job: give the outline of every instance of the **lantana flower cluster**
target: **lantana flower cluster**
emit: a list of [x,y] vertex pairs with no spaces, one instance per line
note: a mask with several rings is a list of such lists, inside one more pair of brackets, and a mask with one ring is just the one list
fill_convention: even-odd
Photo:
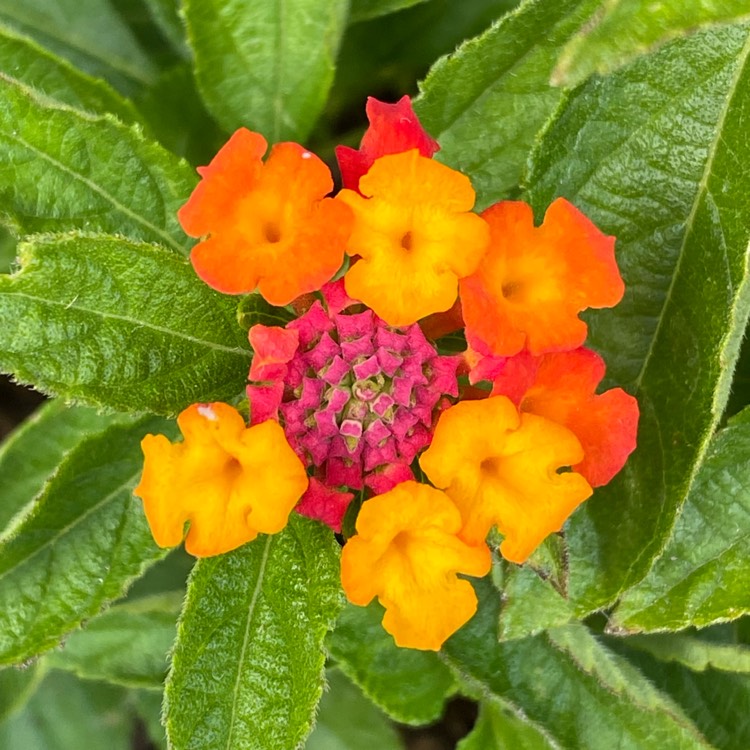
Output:
[[[368,99],[369,126],[358,149],[336,149],[343,188],[335,193],[330,169],[317,156],[294,142],[268,147],[263,136],[240,128],[206,167],[199,169],[202,180],[178,215],[185,232],[199,240],[190,259],[203,282],[226,294],[260,294],[269,304],[295,311],[286,326],[253,325],[248,332],[253,355],[246,394],[249,424],[235,407],[222,403],[192,404],[178,418],[182,442],[151,434],[143,440],[144,472],[137,490],[158,545],[179,544],[187,521],[186,550],[199,557],[225,553],[263,534],[279,533],[293,510],[327,524],[342,539],[341,580],[349,601],[365,606],[376,597],[386,609],[383,624],[399,646],[435,650],[474,614],[478,600],[466,576],[485,576],[492,566],[487,536],[495,528],[503,538],[498,550],[509,561],[521,564],[600,486],[610,481],[635,447],[638,411],[636,400],[619,388],[596,392],[606,370],[601,356],[583,346],[588,332],[580,311],[617,305],[625,290],[613,254],[615,243],[563,197],[553,201],[539,227],[528,204],[505,200],[475,214],[475,192],[468,177],[432,158],[440,147],[419,124],[407,96],[394,105]],[[447,335],[467,345],[460,355],[443,351]]]

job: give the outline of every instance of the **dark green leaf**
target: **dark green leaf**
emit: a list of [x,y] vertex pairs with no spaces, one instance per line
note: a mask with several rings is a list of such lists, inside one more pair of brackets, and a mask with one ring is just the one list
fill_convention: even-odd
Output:
[[114,606],[90,621],[82,630],[72,633],[61,648],[46,655],[45,662],[49,666],[72,672],[81,678],[99,680],[130,687],[161,689],[167,670],[167,656],[176,636],[176,624],[183,597],[182,591],[171,594],[164,594]]
[[553,81],[557,84],[572,86],[579,84],[595,72],[604,74],[612,71],[628,60],[655,48],[672,38],[693,32],[699,28],[713,24],[735,21],[750,17],[750,2],[746,0],[681,0],[677,2],[662,0],[645,4],[639,0],[614,0],[603,5],[595,23],[586,25],[565,47],[553,74]]
[[177,221],[176,211],[189,195],[197,180],[190,168],[156,144],[146,141],[137,129],[128,127],[111,118],[98,118],[54,104],[13,79],[0,73],[0,194],[3,218],[22,233],[79,229],[123,234],[134,238],[155,241],[182,253],[190,245]]
[[305,746],[305,750],[363,750],[369,748],[376,750],[403,750],[404,746],[397,731],[382,713],[337,669],[329,669],[326,673],[327,687],[320,704],[315,727]]
[[393,13],[400,10],[425,2],[427,0],[351,0],[351,7],[349,15],[349,19],[350,23],[358,22]]
[[53,52],[68,59],[76,66],[94,76],[102,76],[126,94],[130,94],[151,82],[155,69],[128,27],[107,0],[0,0],[0,21],[29,36]]
[[558,194],[570,199],[605,232],[618,237],[617,256],[628,291],[618,307],[590,315],[590,345],[605,355],[610,380],[636,394],[642,411],[637,450],[614,483],[601,489],[574,515],[569,526],[570,595],[580,612],[599,608],[644,576],[664,544],[705,453],[708,441],[722,413],[748,311],[747,252],[750,229],[750,172],[737,167],[738,154],[744,152],[750,112],[749,46],[746,27],[729,27],[680,40],[603,80],[593,80],[572,95],[547,131],[532,161],[530,197],[538,216]]
[[297,747],[309,733],[323,684],[323,638],[334,622],[341,603],[337,544],[328,528],[293,513],[285,530],[275,536],[262,536],[233,552],[198,561],[191,576],[166,690],[166,723],[170,746],[176,750],[214,750],[218,747],[271,750]]
[[207,106],[223,127],[229,131],[245,126],[260,132],[270,141],[301,140],[308,135],[323,107],[333,78],[335,60],[348,9],[348,0],[185,0],[184,9],[190,44],[194,52],[196,77]]
[[15,264],[16,256],[16,240],[5,227],[0,226],[0,273],[9,273]]
[[20,710],[36,690],[45,674],[45,667],[40,662],[20,667],[7,667],[0,669],[0,726],[13,714]]
[[103,81],[95,79],[79,71],[68,62],[51,54],[34,42],[0,26],[0,71],[43,94],[62,103],[95,114],[112,113],[126,123],[136,122],[139,118],[132,104]]
[[39,492],[67,453],[90,434],[98,432],[117,422],[131,420],[127,416],[119,414],[99,415],[95,410],[85,407],[66,407],[60,399],[44,405],[4,441],[0,448],[0,539],[8,534],[6,526],[17,514],[21,514]]
[[237,319],[240,326],[246,330],[257,324],[262,324],[268,326],[284,326],[295,317],[285,308],[272,306],[259,294],[251,294],[242,298],[237,309]]
[[22,711],[0,726],[0,747],[9,750],[131,750],[130,736],[132,729],[129,716],[123,709],[123,695],[120,689],[97,683],[85,683],[63,673],[53,672],[47,676],[41,686]]
[[517,186],[535,136],[559,103],[562,93],[549,85],[549,76],[561,48],[598,5],[598,0],[561,0],[557,2],[529,0],[477,38],[464,43],[455,53],[438,61],[420,86],[422,94],[415,103],[415,109],[425,127],[442,145],[436,158],[470,175],[478,197],[478,207],[484,207],[508,195]]
[[175,50],[183,57],[189,57],[190,53],[187,45],[184,25],[179,14],[179,0],[145,0],[146,5],[159,29]]
[[487,696],[521,716],[555,747],[598,750],[615,747],[621,750],[708,749],[709,745],[678,707],[656,689],[630,664],[598,643],[583,625],[577,624],[554,629],[538,636],[506,642],[495,642],[499,597],[487,580],[475,584],[481,599],[476,616],[444,645],[443,658],[472,694]]
[[163,691],[145,690],[131,691],[131,698],[136,712],[145,725],[150,741],[160,750],[167,750],[167,742],[165,730],[161,722],[161,717],[163,698]]
[[365,608],[347,604],[327,642],[328,650],[339,668],[362,689],[367,696],[395,720],[407,724],[424,724],[436,720],[442,714],[445,700],[456,692],[454,677],[433,652],[399,648],[382,626],[383,609],[376,602]]
[[171,437],[176,429],[170,422],[148,417],[130,426],[115,426],[82,442],[69,453],[38,499],[32,511],[0,547],[0,664],[9,664],[22,662],[56,646],[66,634],[100,611],[104,605],[121,596],[131,581],[140,575],[147,566],[165,554],[153,541],[139,501],[131,493],[141,474],[142,458],[139,442],[148,432],[167,432]]
[[696,476],[681,514],[662,554],[644,580],[626,592],[613,616],[612,627],[630,630],[676,630],[690,625],[703,626],[716,621],[734,619],[750,611],[750,463],[750,409],[746,409],[731,421],[712,441],[702,466]]
[[235,299],[216,293],[197,278],[189,264],[163,248],[114,237],[66,235],[36,238],[21,245],[22,270],[9,277],[0,277],[0,316],[6,323],[0,333],[0,366],[26,382],[32,382],[42,390],[117,409],[172,414],[197,401],[229,400],[241,392],[246,379],[249,356],[247,338],[235,321]]

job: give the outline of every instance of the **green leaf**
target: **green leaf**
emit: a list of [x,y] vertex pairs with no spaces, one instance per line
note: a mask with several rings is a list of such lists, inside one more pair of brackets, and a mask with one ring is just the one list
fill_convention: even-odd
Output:
[[457,750],[489,750],[489,748],[512,748],[512,750],[555,750],[558,746],[546,737],[543,731],[529,722],[521,712],[515,713],[507,706],[491,698],[486,698],[480,702],[478,718],[471,732],[456,745]]
[[494,642],[500,599],[487,580],[476,584],[481,605],[475,617],[444,645],[443,658],[471,693],[492,698],[529,723],[555,747],[598,750],[615,746],[621,750],[705,749],[710,747],[680,709],[657,690],[629,663],[597,642],[584,626],[576,624],[554,629],[537,636],[508,642]]
[[452,674],[440,661],[435,653],[396,647],[392,637],[382,627],[383,608],[375,602],[368,607],[346,606],[327,641],[328,651],[338,667],[377,705],[396,721],[417,725],[429,723],[440,717],[446,700],[456,692],[456,685]]
[[100,611],[103,606],[122,595],[129,583],[165,553],[154,544],[139,500],[131,495],[141,473],[142,459],[139,442],[150,431],[174,435],[175,427],[164,420],[149,417],[129,426],[114,426],[82,442],[69,453],[38,499],[33,510],[16,529],[12,536],[0,544],[0,665],[22,662],[56,646],[66,634]]
[[55,104],[4,74],[0,74],[0,195],[3,218],[20,233],[81,229],[123,234],[133,238],[159,242],[183,254],[189,244],[177,221],[176,212],[195,186],[196,180],[189,166],[156,144],[144,140],[138,129],[128,127],[109,117],[99,118]]
[[693,625],[701,627],[716,621],[734,619],[750,611],[750,591],[747,584],[750,577],[750,409],[745,409],[714,437],[669,540],[660,557],[646,577],[626,593],[612,616],[611,628],[631,631],[674,630]]
[[145,690],[131,691],[131,697],[135,710],[145,726],[150,740],[159,750],[167,750],[167,742],[165,730],[161,722],[161,718],[163,698],[163,691]]
[[154,66],[138,44],[132,33],[108,0],[0,0],[0,21],[30,37],[56,54],[68,59],[77,67],[94,76],[102,76],[126,94],[131,94],[141,87],[150,83],[155,72]]
[[285,308],[272,306],[259,294],[251,294],[243,297],[237,308],[237,319],[240,326],[245,330],[249,330],[252,326],[259,324],[284,327],[289,322],[294,319],[294,315]]
[[453,54],[438,61],[420,86],[421,94],[414,107],[427,131],[440,142],[441,150],[435,158],[470,175],[477,194],[479,207],[484,207],[510,194],[517,186],[536,134],[559,104],[562,92],[550,86],[549,76],[561,48],[598,5],[598,0],[561,0],[557,2],[542,0],[528,0],[479,37],[466,42]]
[[351,7],[349,15],[349,22],[354,23],[375,18],[381,16],[390,14],[413,6],[424,2],[427,0],[351,0]]
[[0,26],[0,71],[43,94],[69,106],[95,114],[112,113],[124,122],[131,123],[140,120],[132,104],[103,81],[82,73],[65,60],[54,56],[34,42]]
[[22,711],[0,725],[0,747],[14,750],[131,750],[131,723],[127,714],[123,710],[123,696],[121,690],[102,684],[81,682],[67,674],[54,672],[48,675],[40,687]]
[[161,689],[167,670],[167,656],[176,636],[176,624],[183,597],[181,592],[145,598],[112,607],[86,624],[85,628],[70,635],[66,640],[63,647],[46,655],[45,661],[49,666],[72,672],[81,678],[99,680],[128,687]]
[[7,667],[0,669],[0,727],[13,714],[20,710],[37,689],[46,672],[45,666],[39,662],[21,667]]
[[348,9],[348,0],[184,0],[184,10],[190,44],[194,53],[197,82],[208,108],[227,132],[244,125],[261,133],[271,142],[305,139],[322,111],[333,77],[335,60]]
[[340,670],[334,668],[326,671],[327,688],[320,703],[315,729],[305,745],[305,750],[361,750],[365,748],[371,748],[379,750],[403,750],[404,746],[396,730],[383,714],[346,678]]
[[672,634],[653,634],[651,635],[636,635],[628,637],[625,642],[629,648],[648,653],[664,662],[675,662],[694,671],[705,671],[710,668],[719,671],[745,673],[750,674],[750,648],[742,645],[710,642],[692,635]]
[[9,273],[15,264],[16,256],[16,240],[5,227],[0,226],[0,273]]
[[642,579],[663,546],[705,454],[708,441],[722,413],[748,312],[747,254],[750,225],[750,173],[737,167],[737,155],[745,149],[747,119],[750,115],[750,49],[746,27],[729,27],[680,40],[603,80],[593,80],[571,95],[548,130],[532,159],[530,198],[539,218],[555,196],[566,196],[605,232],[618,237],[617,256],[626,285],[626,296],[616,308],[590,314],[589,345],[601,352],[608,364],[609,382],[621,385],[638,397],[641,414],[637,450],[618,477],[575,513],[568,528],[571,597],[579,612],[588,612],[612,601],[624,589]]
[[199,560],[191,576],[166,689],[166,724],[170,747],[175,750],[229,748],[278,750],[297,747],[310,731],[323,683],[323,638],[334,622],[341,603],[337,544],[328,528],[293,513],[285,530],[274,536],[260,536],[254,541],[228,554]]
[[608,638],[606,644],[622,654],[642,672],[656,688],[669,695],[691,718],[713,746],[722,750],[746,750],[750,745],[750,677],[746,674],[733,674],[712,669],[696,672],[674,663],[666,663],[647,653],[627,648],[631,643],[632,638]]
[[581,83],[593,73],[610,73],[629,59],[653,49],[674,37],[685,35],[705,26],[750,18],[750,2],[746,0],[681,0],[677,2],[666,0],[644,3],[639,0],[610,0],[603,4],[594,23],[587,25],[565,46],[552,76],[553,83],[560,85],[573,86]]
[[103,430],[112,424],[122,421],[129,421],[129,417],[119,414],[99,415],[95,410],[85,407],[66,407],[60,399],[43,404],[38,411],[12,433],[0,446],[0,539],[7,535],[7,525],[17,514],[21,514],[41,490],[44,484],[68,452],[89,435]]
[[235,321],[235,299],[216,293],[197,278],[189,264],[165,249],[116,237],[63,235],[37,238],[21,245],[21,271],[9,277],[0,277],[0,316],[6,323],[0,331],[0,367],[42,390],[117,409],[172,414],[197,401],[229,400],[242,391],[246,380],[249,357],[247,338]]
[[184,25],[179,15],[179,0],[144,0],[148,10],[159,29],[175,50],[184,57],[190,57],[190,51],[187,45]]

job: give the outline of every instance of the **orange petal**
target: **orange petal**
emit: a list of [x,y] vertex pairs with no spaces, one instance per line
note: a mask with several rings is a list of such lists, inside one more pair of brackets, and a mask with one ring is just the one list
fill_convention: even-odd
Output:
[[376,595],[386,609],[383,625],[399,646],[428,650],[439,650],[443,642],[472,616],[476,609],[476,597],[470,583],[457,578],[457,574],[481,576],[489,572],[491,561],[489,551],[484,543],[470,546],[456,536],[461,527],[461,517],[456,507],[444,493],[412,480],[397,485],[390,491],[367,500],[360,511],[356,526],[358,533],[347,542],[342,552],[342,583],[348,598],[355,604],[367,605]]
[[468,342],[477,350],[483,343],[495,355],[512,356],[525,347],[535,354],[566,350],[580,346],[586,338],[587,327],[577,314],[588,307],[600,308],[616,305],[625,290],[614,257],[614,238],[604,235],[577,209],[565,199],[559,198],[550,205],[540,228],[534,227],[532,209],[523,202],[505,201],[493,205],[482,214],[491,227],[490,246],[476,273],[461,281],[460,292]]
[[350,269],[345,278],[346,291],[352,297],[365,303],[390,325],[404,326],[430,314],[449,310],[456,301],[458,279],[471,273],[477,268],[488,242],[489,230],[483,220],[470,212],[475,196],[469,180],[463,175],[414,151],[380,157],[358,184],[363,195],[343,189],[336,198],[350,207],[354,214],[354,226],[347,248],[347,254],[361,257]]
[[460,402],[441,414],[430,447],[420,458],[420,465],[432,483],[445,490],[461,511],[463,526],[460,536],[472,545],[479,544],[494,525],[505,537],[500,549],[505,558],[521,564],[551,532],[559,531],[571,512],[592,493],[591,488],[583,477],[573,472],[558,473],[559,469],[578,463],[584,457],[580,444],[571,431],[544,418],[528,414],[520,415],[510,400],[501,395],[484,400]]
[[635,447],[639,412],[637,400],[619,388],[609,390],[602,394],[596,394],[596,389],[605,374],[605,363],[599,355],[585,347],[568,352],[552,353],[536,358],[524,352],[508,360],[499,376],[494,381],[492,395],[507,395],[523,411],[539,415],[563,425],[575,434],[584,449],[584,459],[572,467],[594,487],[606,484],[618,473]]
[[304,467],[287,442],[279,423],[270,421],[248,428],[240,414],[230,406],[221,403],[193,404],[179,415],[178,424],[184,437],[183,442],[172,444],[163,435],[147,435],[141,443],[145,458],[142,479],[133,492],[143,499],[145,512],[155,540],[162,547],[174,546],[183,539],[185,522],[190,523],[186,539],[186,550],[196,556],[210,556],[229,551],[255,538],[258,533],[276,533],[285,527],[290,512],[305,490],[308,482]]

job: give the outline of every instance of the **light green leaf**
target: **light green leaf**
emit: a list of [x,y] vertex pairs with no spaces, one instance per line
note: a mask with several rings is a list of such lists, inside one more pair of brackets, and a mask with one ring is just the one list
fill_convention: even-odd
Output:
[[396,647],[392,637],[382,627],[383,608],[375,602],[368,607],[346,606],[327,641],[328,649],[337,666],[377,705],[396,721],[417,725],[429,723],[440,717],[446,700],[456,692],[456,683],[450,671],[440,662],[435,653]]
[[46,667],[39,662],[21,667],[7,667],[0,669],[0,726],[13,714],[20,710],[37,689],[46,672]]
[[601,607],[644,576],[663,545],[706,453],[707,443],[723,411],[748,311],[747,255],[750,226],[750,173],[737,167],[738,154],[744,153],[750,106],[749,44],[746,27],[728,27],[679,40],[603,80],[593,80],[571,95],[548,130],[532,160],[530,198],[539,217],[556,195],[566,196],[605,232],[618,237],[617,257],[626,285],[625,299],[613,309],[590,314],[589,344],[605,356],[610,383],[621,385],[638,397],[641,414],[637,450],[619,476],[575,513],[569,525],[570,596],[581,614]]
[[349,22],[354,23],[375,18],[381,16],[390,14],[421,3],[426,2],[426,0],[351,0],[351,9],[349,15]]
[[323,685],[323,638],[333,623],[341,605],[338,547],[328,527],[292,513],[285,531],[273,536],[264,535],[230,553],[198,561],[191,576],[166,689],[166,725],[170,746],[176,750],[214,750],[218,747],[268,750],[295,749],[308,735]]
[[72,672],[84,679],[100,680],[129,687],[161,689],[167,670],[168,661],[167,656],[176,636],[176,625],[183,598],[182,591],[141,599],[112,607],[86,624],[84,628],[71,634],[61,648],[46,655],[45,662],[48,666]]
[[0,21],[31,37],[44,47],[69,60],[77,67],[94,76],[102,76],[127,95],[150,83],[155,73],[154,66],[140,47],[132,33],[108,0],[0,0]]
[[196,179],[188,165],[156,144],[146,141],[137,128],[130,128],[109,117],[99,118],[52,103],[6,75],[0,73],[0,215],[20,233],[81,229],[122,234],[134,238],[158,242],[182,254],[190,244],[178,224],[176,213],[195,185]]
[[305,745],[305,750],[362,750],[368,748],[375,750],[403,750],[404,746],[395,728],[387,719],[339,670],[334,668],[326,671],[327,687],[320,703],[315,729]]
[[691,33],[704,26],[747,19],[750,15],[750,1],[742,0],[651,0],[647,3],[637,0],[606,0],[593,23],[585,25],[581,31],[565,46],[551,78],[556,85],[576,86],[595,72],[603,74],[610,73],[629,59],[653,49],[673,38]]
[[56,57],[31,40],[23,37],[0,25],[0,71],[43,94],[69,106],[96,114],[110,112],[126,123],[138,122],[139,118],[132,104],[103,81],[89,76],[79,71],[64,59]]
[[114,237],[67,235],[35,238],[21,245],[21,271],[9,277],[0,277],[0,317],[6,322],[0,333],[0,367],[15,374],[21,381],[34,383],[41,390],[116,409],[172,414],[197,401],[229,400],[241,392],[246,381],[249,356],[247,338],[235,321],[235,299],[216,293],[197,278],[189,264],[163,248]]
[[189,41],[194,53],[197,82],[208,108],[227,132],[244,125],[261,133],[271,142],[305,139],[323,108],[333,77],[335,60],[348,9],[348,0],[183,0]]
[[67,453],[90,434],[98,432],[117,422],[128,422],[130,418],[121,414],[99,415],[95,410],[85,407],[67,407],[60,399],[43,404],[38,411],[7,437],[0,447],[0,539],[7,535],[9,522],[18,514],[22,515]]
[[53,672],[47,676],[40,687],[22,711],[0,725],[0,747],[9,750],[128,750],[132,747],[130,739],[132,729],[129,716],[123,709],[123,695],[120,689],[97,683],[84,683],[69,675]]
[[150,431],[174,435],[175,427],[164,420],[148,417],[130,426],[114,426],[82,442],[69,453],[38,499],[33,510],[9,538],[0,544],[0,665],[23,662],[57,645],[66,634],[100,611],[104,605],[121,596],[130,582],[164,554],[153,541],[139,501],[131,493],[141,474],[142,458],[139,442]]
[[483,207],[508,196],[516,188],[536,134],[560,102],[561,91],[550,86],[549,76],[561,48],[598,5],[598,0],[561,0],[555,3],[544,0],[528,0],[480,36],[466,42],[454,53],[438,61],[420,86],[422,94],[415,103],[415,109],[427,131],[440,142],[441,150],[435,158],[470,175],[478,197],[478,207]]
[[665,549],[645,579],[625,593],[612,617],[611,628],[630,631],[677,630],[689,625],[702,626],[718,621],[735,619],[750,610],[750,429],[750,409],[745,409],[714,437]]
[[508,642],[496,642],[493,637],[498,615],[499,598],[489,582],[481,580],[476,585],[481,605],[475,617],[444,645],[442,657],[472,694],[489,697],[525,720],[555,747],[598,750],[613,747],[623,750],[706,749],[710,747],[691,722],[673,702],[654,688],[632,665],[597,642],[583,625],[576,624],[554,629],[537,636]]
[[487,750],[491,748],[519,750],[555,750],[558,746],[546,737],[542,731],[529,722],[520,711],[517,715],[500,702],[487,697],[480,702],[478,718],[471,732],[456,745],[457,750]]

